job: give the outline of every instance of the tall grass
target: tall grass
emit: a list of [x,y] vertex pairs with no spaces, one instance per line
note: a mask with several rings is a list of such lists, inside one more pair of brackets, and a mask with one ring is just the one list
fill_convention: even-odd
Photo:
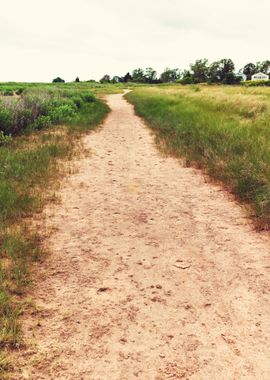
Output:
[[[31,263],[42,261],[44,254],[40,245],[41,235],[28,225],[27,221],[32,214],[41,210],[45,200],[46,189],[57,183],[61,169],[60,160],[70,157],[76,147],[78,139],[81,133],[92,129],[102,121],[107,114],[109,109],[105,103],[99,100],[89,91],[80,92],[76,88],[63,91],[57,88],[49,90],[35,87],[7,102],[2,100],[1,111],[7,111],[10,116],[9,124],[0,124],[0,129],[3,133],[0,137],[0,351],[0,378],[9,366],[4,354],[5,350],[18,347],[22,340],[19,316],[23,309],[23,296],[31,281]],[[42,116],[47,123],[37,122]],[[25,114],[28,117],[20,123]]]
[[159,140],[163,142],[169,152],[180,157],[185,157],[188,164],[196,163],[196,165],[207,170],[210,175],[226,184],[239,199],[250,204],[253,208],[257,226],[269,229],[270,225],[270,102],[269,98],[270,89],[262,88],[256,90],[242,87],[210,86],[168,87],[162,88],[138,88],[126,96],[134,104],[137,113],[146,119],[150,127],[154,129]]

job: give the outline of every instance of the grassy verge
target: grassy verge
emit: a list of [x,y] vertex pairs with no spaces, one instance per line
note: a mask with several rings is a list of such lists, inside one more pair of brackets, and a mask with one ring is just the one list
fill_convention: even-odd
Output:
[[169,152],[178,157],[185,157],[188,164],[194,164],[207,170],[210,175],[226,184],[239,199],[251,205],[254,212],[256,224],[259,228],[269,229],[270,225],[270,89],[217,86],[168,86],[161,88],[138,88],[127,95],[127,99],[134,104],[137,114],[145,118],[149,125],[156,133],[158,139]]
[[[22,339],[19,318],[24,306],[24,295],[31,281],[31,263],[41,261],[44,255],[40,244],[41,236],[29,226],[27,221],[32,213],[41,211],[45,201],[46,189],[57,183],[61,169],[60,161],[69,158],[77,147],[80,134],[94,128],[104,119],[109,110],[108,105],[92,96],[87,99],[82,99],[77,92],[64,97],[64,105],[62,99],[57,96],[57,101],[53,102],[54,96],[48,97],[43,94],[34,100],[28,110],[37,110],[40,104],[44,104],[44,97],[51,106],[42,108],[47,114],[36,113],[36,118],[30,111],[26,112],[29,122],[24,124],[25,128],[18,135],[15,121],[19,119],[9,109],[10,119],[1,130],[5,132],[5,128],[10,127],[16,134],[12,137],[4,136],[0,144],[0,378],[4,378],[4,375],[10,366],[7,359],[8,351],[17,347],[22,343]],[[50,122],[41,128],[36,128],[36,121],[41,116],[50,117]],[[70,99],[78,103],[78,107],[73,106]],[[21,111],[23,107],[15,108],[15,112]],[[60,122],[65,122],[60,126],[56,126]],[[2,105],[2,111],[6,109]]]

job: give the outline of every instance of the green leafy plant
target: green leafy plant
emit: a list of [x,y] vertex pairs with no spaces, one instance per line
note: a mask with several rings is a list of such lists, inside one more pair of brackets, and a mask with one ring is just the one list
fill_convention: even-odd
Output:
[[13,140],[11,135],[4,135],[3,131],[0,130],[0,146],[8,145]]

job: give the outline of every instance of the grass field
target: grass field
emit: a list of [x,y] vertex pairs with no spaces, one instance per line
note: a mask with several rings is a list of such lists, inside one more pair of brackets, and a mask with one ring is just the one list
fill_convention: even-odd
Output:
[[122,91],[116,87],[99,85],[96,87],[92,85],[31,85],[13,83],[0,86],[0,137],[0,312],[0,379],[9,367],[6,353],[9,349],[18,347],[22,342],[21,330],[19,320],[19,315],[25,306],[24,299],[25,292],[31,281],[31,263],[40,261],[44,255],[40,247],[41,236],[34,230],[30,228],[27,219],[32,213],[41,211],[46,199],[46,189],[55,187],[63,170],[60,164],[62,159],[68,159],[79,146],[78,139],[82,133],[92,129],[100,123],[108,113],[109,109],[105,103],[97,97],[109,93]]
[[187,164],[194,164],[199,167],[207,170],[210,176],[223,182],[241,200],[252,206],[257,227],[269,229],[270,225],[270,89],[258,87],[228,86],[206,86],[202,85],[180,86],[166,86],[138,88],[127,95],[127,99],[134,104],[137,114],[145,118],[149,125],[155,132],[160,143],[172,154],[186,159]]

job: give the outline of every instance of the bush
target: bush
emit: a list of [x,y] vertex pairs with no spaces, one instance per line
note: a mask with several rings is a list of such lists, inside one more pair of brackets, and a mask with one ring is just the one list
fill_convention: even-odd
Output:
[[95,101],[95,96],[91,93],[83,93],[81,94],[81,98],[82,98],[84,102],[90,103]]
[[7,89],[7,91],[6,89],[3,93],[3,96],[13,96],[14,94],[12,90]]
[[95,96],[91,93],[87,91],[81,93],[70,89],[60,90],[56,88],[40,91],[40,89],[36,89],[29,91],[28,89],[24,92],[24,88],[17,88],[17,92],[23,94],[18,98],[3,100],[3,103],[0,103],[0,129],[6,134],[16,135],[28,129],[28,127],[39,130],[58,123],[69,122],[71,117],[72,117],[80,110],[82,111],[85,105],[90,106],[90,103],[94,103],[96,100]]
[[176,81],[177,83],[185,85],[190,84],[194,84],[194,81],[192,77],[186,77],[181,79],[180,79]]
[[37,118],[42,112],[43,109],[48,101],[46,97],[44,95],[43,97],[36,95],[24,95],[22,98],[21,104],[23,108],[26,108],[31,110],[33,120]]
[[11,111],[7,109],[0,109],[0,130],[4,132],[7,132],[10,127],[12,123],[12,118]]
[[264,81],[257,81],[247,80],[249,81],[245,81],[241,82],[241,84],[247,87],[264,86],[270,86],[270,80]]
[[27,108],[22,108],[24,109],[18,109],[13,112],[13,117],[12,128],[9,132],[13,134],[14,134],[18,133],[24,130],[29,124],[31,124],[34,119],[33,117],[32,110]]
[[75,110],[71,105],[65,104],[53,109],[51,109],[48,113],[48,115],[53,123],[57,123],[66,121],[69,118],[74,115],[76,111]]
[[40,115],[35,121],[33,125],[34,129],[40,130],[51,126],[52,124],[51,118],[48,116]]
[[20,88],[16,90],[15,93],[15,94],[19,96],[20,95],[23,93],[24,89],[25,88]]
[[83,101],[81,97],[82,96],[74,96],[71,98],[73,102],[76,106],[77,108],[81,108],[83,105]]
[[54,79],[53,79],[52,83],[65,83],[65,80],[61,79],[63,78],[58,77]]

